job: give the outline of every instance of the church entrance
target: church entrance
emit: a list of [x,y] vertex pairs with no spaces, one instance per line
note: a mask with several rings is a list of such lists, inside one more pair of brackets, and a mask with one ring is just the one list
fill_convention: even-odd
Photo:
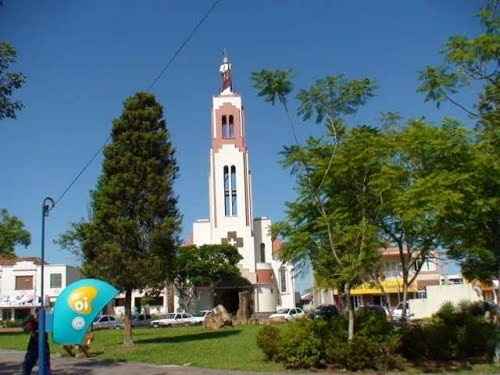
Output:
[[223,280],[215,285],[214,290],[214,306],[223,305],[230,314],[235,315],[238,310],[239,306],[239,293],[243,291],[253,291],[253,285],[246,279],[240,276],[236,276],[229,279]]

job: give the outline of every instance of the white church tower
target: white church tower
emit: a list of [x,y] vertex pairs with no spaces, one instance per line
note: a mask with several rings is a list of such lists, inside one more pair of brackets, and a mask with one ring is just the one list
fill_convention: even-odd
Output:
[[273,246],[269,230],[272,222],[267,218],[254,218],[253,213],[252,183],[249,162],[249,155],[246,143],[245,114],[241,96],[233,90],[232,79],[232,65],[225,55],[219,70],[222,80],[221,90],[212,100],[211,125],[211,146],[209,158],[209,219],[197,220],[193,225],[193,241],[195,245],[228,243],[236,247],[243,258],[239,264],[242,275],[254,285],[255,293],[254,299],[256,312],[272,312],[278,307],[295,307],[295,291],[292,265],[282,264],[277,258],[273,260]]

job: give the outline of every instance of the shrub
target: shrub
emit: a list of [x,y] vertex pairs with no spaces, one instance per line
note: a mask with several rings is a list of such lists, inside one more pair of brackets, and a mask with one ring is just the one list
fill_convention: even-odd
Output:
[[346,317],[340,316],[329,319],[305,320],[298,320],[287,324],[280,329],[268,326],[262,328],[259,332],[257,338],[257,343],[267,358],[282,363],[288,368],[303,368],[318,367],[325,363],[331,363],[352,370],[370,369],[385,370],[403,368],[403,359],[396,353],[399,346],[399,337],[394,334],[391,324],[386,321],[385,316],[372,312],[364,312],[356,316],[357,333],[352,342],[347,341],[347,329],[348,323]]
[[401,329],[401,353],[409,360],[437,360],[441,361],[460,360],[475,358],[492,359],[497,341],[497,329],[494,324],[487,322],[478,312],[478,305],[462,304],[458,308],[446,303],[432,318],[417,324],[409,325]]
[[394,329],[393,325],[388,321],[386,315],[376,310],[362,309],[356,312],[355,319],[355,328],[358,335],[370,337],[375,337],[381,340],[389,336],[393,333]]
[[357,371],[365,369],[373,369],[381,371],[386,371],[394,369],[403,369],[405,364],[403,358],[396,353],[399,346],[399,337],[395,335],[385,338],[383,341],[359,334],[356,334],[351,342],[340,341],[332,342],[327,349],[327,358],[328,362],[340,367],[353,371]]
[[318,323],[310,320],[300,319],[289,324],[283,329],[280,352],[277,357],[279,361],[283,363],[288,368],[303,368],[318,367],[325,354],[321,338],[316,334],[319,332],[315,327]]
[[266,359],[270,360],[277,359],[281,345],[281,338],[279,329],[273,326],[265,326],[261,328],[257,334],[257,344],[260,349],[264,352]]

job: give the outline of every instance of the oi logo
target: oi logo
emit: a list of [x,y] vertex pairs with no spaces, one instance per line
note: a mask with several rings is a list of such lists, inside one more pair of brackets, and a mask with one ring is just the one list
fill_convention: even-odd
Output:
[[68,302],[69,306],[75,313],[80,314],[89,315],[92,311],[92,301],[96,298],[97,294],[97,289],[92,286],[84,286],[74,290],[68,298]]

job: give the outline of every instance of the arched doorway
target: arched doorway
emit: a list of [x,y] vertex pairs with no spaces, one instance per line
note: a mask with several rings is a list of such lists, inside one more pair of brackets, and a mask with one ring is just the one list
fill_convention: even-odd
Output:
[[234,315],[238,311],[239,305],[239,293],[243,291],[253,291],[253,285],[246,279],[240,276],[232,276],[225,279],[217,283],[214,287],[214,306],[223,305],[229,313]]

